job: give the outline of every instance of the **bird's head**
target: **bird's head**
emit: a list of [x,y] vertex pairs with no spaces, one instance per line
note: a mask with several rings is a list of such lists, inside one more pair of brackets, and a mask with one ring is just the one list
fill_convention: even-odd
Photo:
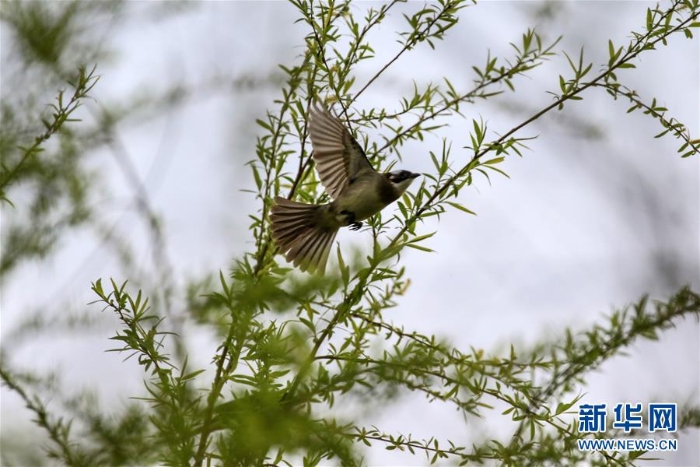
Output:
[[403,194],[410,185],[414,179],[421,175],[418,173],[413,173],[409,171],[403,170],[398,170],[385,173],[384,175],[387,179],[397,190],[399,194]]

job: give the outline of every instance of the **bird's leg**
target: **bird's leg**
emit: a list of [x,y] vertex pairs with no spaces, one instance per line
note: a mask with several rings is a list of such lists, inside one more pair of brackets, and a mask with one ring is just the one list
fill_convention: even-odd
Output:
[[363,225],[363,223],[361,222],[355,221],[355,214],[346,210],[341,211],[341,213],[344,216],[346,224],[351,230],[356,231],[360,229]]

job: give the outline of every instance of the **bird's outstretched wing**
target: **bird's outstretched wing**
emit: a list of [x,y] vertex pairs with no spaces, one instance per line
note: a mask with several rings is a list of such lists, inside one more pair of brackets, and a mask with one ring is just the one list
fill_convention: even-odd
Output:
[[358,173],[368,170],[375,171],[360,146],[340,120],[329,112],[327,108],[321,104],[314,104],[310,110],[310,117],[309,134],[313,148],[313,157],[317,166],[317,171],[322,182],[330,196],[336,199],[348,185],[357,177]]

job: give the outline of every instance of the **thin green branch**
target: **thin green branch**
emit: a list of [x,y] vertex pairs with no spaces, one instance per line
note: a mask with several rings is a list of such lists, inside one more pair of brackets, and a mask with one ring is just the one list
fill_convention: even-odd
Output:
[[53,110],[51,121],[41,119],[46,130],[34,139],[32,146],[18,148],[24,153],[18,163],[10,169],[3,166],[0,175],[0,200],[10,202],[6,197],[6,189],[24,167],[31,157],[38,155],[43,150],[42,145],[54,135],[59,132],[65,123],[80,121],[69,117],[81,105],[81,101],[86,98],[99,79],[95,74],[96,66],[89,71],[84,67],[80,67],[75,82],[68,82],[74,89],[73,95],[66,103],[64,99],[64,91],[59,91],[55,104],[49,104]]

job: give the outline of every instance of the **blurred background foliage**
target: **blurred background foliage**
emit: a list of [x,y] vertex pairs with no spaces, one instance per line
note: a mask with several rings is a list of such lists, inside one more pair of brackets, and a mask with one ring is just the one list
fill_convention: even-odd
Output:
[[[58,91],[69,97],[78,87],[79,69],[88,74],[96,63],[95,79],[123,59],[113,38],[135,27],[147,28],[179,15],[195,14],[199,6],[193,2],[62,1],[58,2],[8,0],[2,2],[2,41],[0,157],[4,175],[11,173],[11,180],[3,180],[3,196],[13,204],[2,204],[2,256],[0,260],[0,283],[6,288],[25,264],[56,261],[67,239],[85,236],[98,239],[96,248],[110,250],[133,287],[147,290],[154,316],[168,319],[169,329],[181,335],[185,326],[196,323],[209,327],[208,340],[226,336],[231,310],[220,300],[208,294],[219,286],[215,274],[193,272],[182,281],[175,277],[164,223],[123,140],[123,129],[142,125],[194,102],[232,93],[250,96],[263,89],[281,87],[285,76],[277,71],[259,70],[257,75],[239,74],[231,76],[218,70],[206,70],[200,82],[145,83],[115,98],[96,101],[94,93],[87,93],[69,120],[43,144],[43,151],[25,160],[23,150],[48,130],[44,121],[50,122]],[[161,460],[148,441],[154,429],[141,402],[105,401],[93,389],[79,389],[61,370],[50,365],[42,371],[27,370],[4,374],[5,384],[19,391],[29,387],[36,396],[33,412],[47,416],[37,421],[58,447],[70,444],[68,436],[78,430],[81,444],[69,454],[49,447],[48,456],[75,465],[133,465]],[[333,433],[346,433],[349,428],[326,420],[320,422],[305,411],[278,405],[279,389],[271,386],[218,407],[217,419],[247,427],[215,426],[216,431],[227,429],[229,434],[220,438],[218,449],[223,458],[239,458],[242,466],[256,461],[270,444],[290,449],[330,447],[336,458],[352,462],[355,457],[349,444]],[[39,353],[44,340],[91,332],[110,335],[114,326],[107,313],[99,314],[58,297],[38,301],[2,340],[2,368],[21,360],[17,356],[25,345]],[[41,465],[47,462],[31,428],[11,429],[3,422],[2,465]],[[290,293],[281,293],[275,281],[262,281],[241,292],[247,307],[270,306],[276,313],[290,308]],[[292,329],[286,334],[259,335],[267,358],[279,358],[298,369],[301,365],[296,356],[285,353],[289,347],[304,352],[303,333]],[[560,114],[552,124],[585,138],[601,138],[607,129],[583,115]],[[356,387],[359,413],[372,411],[371,405],[395,399],[397,387]],[[333,280],[312,279],[291,285],[291,296],[311,304],[313,296],[340,287]],[[524,6],[544,30],[567,12],[562,2],[543,2]],[[684,262],[660,253],[658,259],[664,272],[654,277],[674,288],[688,276]],[[496,103],[517,116],[531,114],[532,104],[514,99]],[[173,363],[184,370],[190,340],[174,340]],[[115,227],[113,214],[104,208],[134,212],[126,232]],[[169,415],[175,429],[186,432],[188,416],[174,412]],[[253,139],[251,127],[230,125],[234,137]],[[652,218],[664,215],[665,206],[657,206],[651,194],[648,201]],[[187,463],[176,455],[182,446],[171,446],[171,464]],[[105,174],[105,168],[118,172],[124,186],[113,187],[112,173]],[[131,231],[145,232],[146,246],[135,241]],[[181,400],[197,400],[183,383]],[[51,400],[51,413],[59,418],[50,423],[44,402]],[[697,425],[697,414],[689,413],[687,426]],[[328,377],[328,383],[341,387],[346,382]],[[664,230],[666,222],[651,223],[653,229]],[[46,308],[64,309],[66,313],[45,313]],[[390,372],[378,379],[404,378]],[[247,118],[244,100],[238,118]],[[298,438],[288,439],[289,433],[305,433]],[[633,166],[617,169],[632,174]],[[378,431],[369,437],[383,437]]]
[[[159,114],[183,102],[182,93],[169,92],[162,96],[130,97],[113,106],[97,105],[92,92],[80,83],[80,78],[90,77],[90,88],[96,84],[102,71],[119,62],[120,57],[113,44],[114,36],[137,20],[157,23],[194,8],[190,2],[157,2],[137,4],[118,0],[91,2],[73,0],[57,2],[9,0],[3,2],[0,10],[2,51],[0,119],[0,162],[3,168],[2,183],[4,201],[2,208],[2,254],[0,258],[0,283],[6,288],[27,263],[52,264],[70,237],[87,235],[97,239],[97,248],[110,250],[135,282],[148,282],[155,290],[165,290],[155,298],[165,298],[169,281],[140,272],[134,261],[135,247],[131,239],[115,230],[112,220],[105,216],[105,203],[113,205],[113,187],[102,169],[108,165],[105,158],[113,158],[122,174],[130,183],[131,195],[121,203],[121,209],[135,209],[153,234],[155,247],[158,251],[159,219],[149,204],[129,156],[119,147],[118,126]],[[97,447],[70,460],[72,465],[133,465],[134,459],[148,460],[150,449],[144,438],[148,433],[147,415],[136,402],[110,412],[112,405],[101,403],[94,389],[80,389],[65,379],[60,370],[49,368],[46,372],[20,371],[7,378],[36,393],[37,410],[42,414],[41,399],[48,397],[54,401],[53,414],[79,420],[83,445]],[[36,301],[9,333],[3,334],[2,367],[16,359],[27,345],[75,333],[81,334],[105,328],[105,317],[68,302],[60,293],[49,302]],[[68,461],[61,452],[40,449],[29,428],[4,421],[1,450],[3,465],[46,465],[47,456]],[[75,103],[79,105],[59,127],[49,129],[60,106],[57,96],[61,96],[64,104],[79,90],[85,91]],[[48,433],[53,439],[67,439],[71,423],[59,421]],[[27,155],[25,150],[48,134],[39,151]],[[39,426],[47,426],[40,416]],[[62,313],[46,312],[54,308]]]

